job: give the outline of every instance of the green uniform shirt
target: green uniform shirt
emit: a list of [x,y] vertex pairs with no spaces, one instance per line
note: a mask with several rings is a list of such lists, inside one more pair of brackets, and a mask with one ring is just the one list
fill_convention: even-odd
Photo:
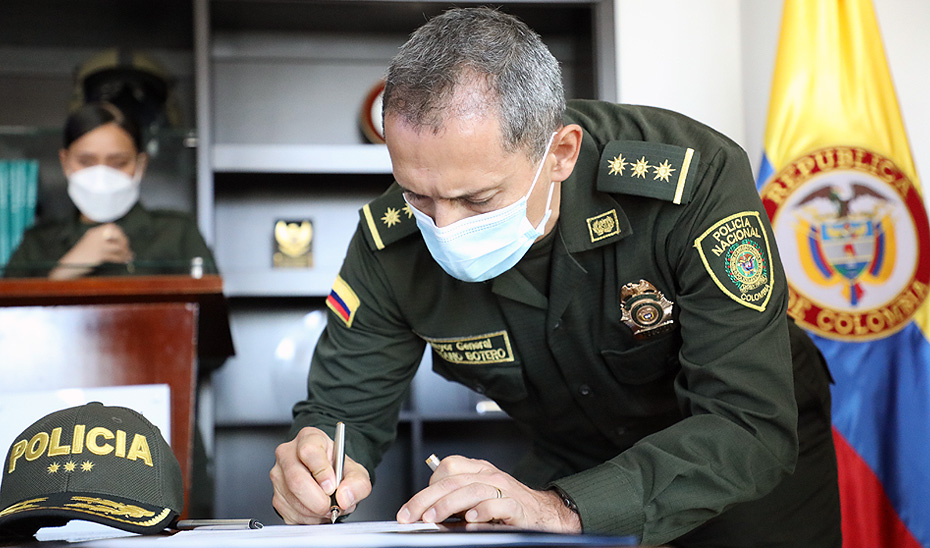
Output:
[[[532,453],[515,476],[533,487],[558,486],[576,502],[586,532],[635,535],[646,544],[665,544],[738,504],[765,495],[794,470],[798,455],[798,412],[787,316],[787,287],[768,220],[756,190],[745,152],[724,136],[681,115],[657,109],[572,100],[565,120],[584,128],[580,157],[571,177],[562,183],[560,213],[549,259],[548,292],[540,292],[516,267],[485,283],[464,283],[446,275],[431,257],[396,185],[361,211],[361,221],[328,301],[332,312],[311,364],[308,400],[296,404],[294,431],[309,424],[331,430],[337,418],[349,422],[348,453],[372,471],[394,437],[399,409],[426,344],[431,344],[434,371],[489,397],[534,435]],[[658,291],[623,295],[622,286],[646,281]],[[795,362],[794,368],[823,368],[815,357]],[[806,375],[822,388],[827,384],[822,372]],[[829,444],[829,419],[817,427]],[[758,546],[753,539],[738,539],[734,545]],[[671,314],[662,311],[661,296],[671,302]],[[816,413],[829,414],[820,401]]]
[[[212,254],[191,218],[184,213],[164,210],[148,210],[137,203],[127,214],[114,222],[125,232],[134,255],[134,262],[127,264],[107,263],[99,265],[87,276],[111,276],[177,274],[188,274],[191,269],[191,260],[195,257],[203,258],[203,274],[217,274],[217,268]],[[4,269],[4,277],[46,277],[64,255],[73,248],[83,235],[97,224],[87,224],[80,221],[76,214],[68,219],[41,223],[29,229]]]

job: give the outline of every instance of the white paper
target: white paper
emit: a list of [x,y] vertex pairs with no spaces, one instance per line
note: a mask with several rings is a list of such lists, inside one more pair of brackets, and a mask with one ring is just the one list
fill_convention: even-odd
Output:
[[73,546],[77,548],[211,548],[217,547],[234,548],[359,548],[498,547],[534,546],[539,547],[603,547],[636,546],[632,538],[568,535],[527,532],[502,526],[481,532],[443,531],[438,525],[426,523],[401,524],[386,522],[351,522],[303,526],[287,525],[267,526],[261,529],[217,530],[198,530],[184,531],[171,535],[140,536],[95,540],[73,544],[54,544],[54,546]]

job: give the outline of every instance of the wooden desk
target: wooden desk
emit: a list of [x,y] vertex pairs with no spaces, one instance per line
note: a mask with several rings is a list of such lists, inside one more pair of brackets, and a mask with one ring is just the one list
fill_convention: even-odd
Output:
[[221,278],[210,275],[198,280],[185,276],[154,277],[99,278],[59,281],[30,279],[0,280],[0,393],[68,388],[150,384],[169,384],[171,393],[171,446],[181,466],[184,483],[186,507],[189,500],[198,356],[224,358],[234,354]]

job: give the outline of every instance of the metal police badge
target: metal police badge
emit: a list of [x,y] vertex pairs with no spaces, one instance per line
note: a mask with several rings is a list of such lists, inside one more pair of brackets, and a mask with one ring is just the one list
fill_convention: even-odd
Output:
[[669,300],[649,282],[641,279],[638,283],[628,283],[621,287],[621,321],[631,329],[635,338],[642,339],[665,333],[673,329],[674,323],[672,316],[673,303]]
[[727,217],[717,222],[695,240],[694,244],[700,255],[706,269],[718,287],[728,296],[737,302],[749,308],[763,312],[771,296],[773,281],[773,274],[769,260],[770,252],[768,236],[758,211],[744,211]]
[[827,338],[850,340],[868,340],[890,335],[906,325],[927,296],[930,282],[930,230],[921,198],[907,176],[891,160],[864,148],[840,146],[819,150],[796,159],[769,180],[762,191],[762,197],[780,247],[789,287],[789,313],[801,326]]

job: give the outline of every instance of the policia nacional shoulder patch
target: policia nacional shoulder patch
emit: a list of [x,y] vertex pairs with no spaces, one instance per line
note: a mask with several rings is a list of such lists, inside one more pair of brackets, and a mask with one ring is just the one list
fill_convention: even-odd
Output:
[[755,211],[744,211],[727,217],[717,222],[695,240],[694,245],[698,252],[706,269],[718,287],[728,296],[737,302],[754,310],[763,311],[768,303],[772,290],[774,278],[771,266],[768,236],[760,217],[760,213]]

